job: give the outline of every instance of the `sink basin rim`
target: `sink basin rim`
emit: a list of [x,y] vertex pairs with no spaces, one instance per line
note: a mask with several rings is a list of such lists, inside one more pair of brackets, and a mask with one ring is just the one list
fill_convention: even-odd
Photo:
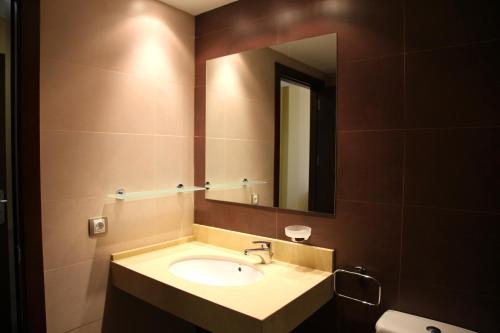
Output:
[[[181,257],[170,263],[168,269],[169,273],[183,280],[198,284],[216,287],[240,287],[257,283],[263,279],[264,275],[262,270],[254,264],[242,259],[231,257],[212,255],[191,255],[189,256]],[[178,263],[200,260],[213,261],[230,265],[232,264],[237,265],[240,267],[246,267],[251,270],[244,276],[248,276],[248,273],[254,273],[254,277],[249,279],[251,281],[244,281],[241,278],[238,283],[234,278],[232,282],[214,282],[216,280],[215,275],[207,279],[212,281],[212,282],[202,281],[200,272],[183,275],[172,268]],[[221,281],[229,278],[221,275],[219,278]]]

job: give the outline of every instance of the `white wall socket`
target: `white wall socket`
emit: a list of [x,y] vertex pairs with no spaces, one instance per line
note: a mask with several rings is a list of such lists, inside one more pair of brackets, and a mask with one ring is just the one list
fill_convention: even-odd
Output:
[[259,203],[259,195],[256,193],[252,193],[251,196],[251,204],[254,205],[258,205]]
[[89,236],[93,237],[95,236],[99,236],[103,235],[107,233],[108,227],[107,217],[94,217],[96,218],[92,218],[88,219],[89,235]]

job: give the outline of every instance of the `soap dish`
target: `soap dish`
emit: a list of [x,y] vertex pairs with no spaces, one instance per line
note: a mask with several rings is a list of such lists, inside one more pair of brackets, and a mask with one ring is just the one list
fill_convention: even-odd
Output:
[[311,232],[312,229],[310,227],[301,225],[293,225],[285,227],[285,235],[290,238],[291,238],[293,242],[302,242],[309,239]]

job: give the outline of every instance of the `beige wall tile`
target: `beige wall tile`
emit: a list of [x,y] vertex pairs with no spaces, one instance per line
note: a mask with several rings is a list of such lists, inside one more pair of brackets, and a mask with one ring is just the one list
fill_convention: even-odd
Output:
[[[194,18],[168,6],[159,6],[153,1],[90,1],[78,0],[72,1],[48,0],[42,5],[41,32],[41,52],[42,58],[58,59],[111,70],[133,74],[157,80],[164,84],[170,82],[190,84],[194,83],[194,36],[191,28],[184,33],[179,32],[191,21],[194,27]],[[182,19],[166,21],[170,16],[181,15]],[[164,14],[157,13],[159,7]]]
[[211,182],[211,184],[223,184],[226,182],[225,171],[225,161],[226,157],[225,152],[225,139],[206,138],[206,155],[211,157],[206,159],[205,174],[206,180]]
[[[78,262],[89,260],[107,260],[111,253],[125,250],[185,236],[191,234],[191,225],[193,221],[193,194],[180,194],[175,196],[154,199],[122,202],[100,197],[94,197],[43,202],[42,206],[43,218],[43,229],[44,267],[48,269],[60,268]],[[106,235],[91,239],[88,234],[87,218],[97,216],[107,216],[109,229]]]
[[216,91],[207,89],[206,92],[206,136],[210,138],[225,138],[226,128],[226,118],[225,114],[230,111],[226,105],[226,100],[231,98],[223,95]]
[[193,194],[186,193],[167,197],[145,200],[119,202],[106,204],[103,209],[103,215],[108,216],[109,229],[109,233],[103,237],[97,238],[96,251],[96,256],[108,258],[111,253],[126,250],[159,242],[189,235],[191,231],[191,226],[193,222]]
[[42,202],[42,219],[43,223],[42,228],[44,260],[44,266],[46,270],[66,266],[78,262],[89,260],[93,257],[97,243],[97,239],[92,239],[88,237],[88,227],[86,222],[89,217],[101,216],[102,212],[101,200],[99,198],[92,197],[88,198],[73,199]]
[[272,182],[267,182],[269,183],[263,184],[250,185],[243,187],[213,192],[207,198],[217,200],[222,200],[241,203],[252,204],[251,199],[251,194],[256,194],[259,196],[259,200],[258,205],[263,206],[271,207],[274,205],[273,198],[273,186],[274,186]]
[[273,161],[273,155],[274,147],[272,143],[263,141],[232,140],[226,139],[218,139],[206,138],[207,157],[206,168],[206,179],[211,181],[212,184],[225,184],[241,182],[245,178],[252,180],[257,180],[266,181],[266,184],[252,185],[230,189],[216,189],[204,193],[208,199],[245,203],[251,203],[251,194],[255,193],[259,195],[259,205],[266,206],[273,206]]
[[266,50],[255,50],[214,59],[207,61],[206,71],[207,79],[206,84],[209,91],[217,91],[225,96],[230,97],[257,99],[266,99],[270,101],[274,100],[274,59],[265,57]]
[[[155,86],[150,80],[142,79],[133,76],[86,66],[77,65],[61,61],[41,60],[41,128],[45,130],[71,130],[152,134],[155,126],[155,99],[156,95]],[[185,107],[180,111],[187,111]]]
[[[142,10],[153,19],[161,22],[169,27],[169,31],[174,34],[177,35],[189,37],[194,37],[195,35],[194,17],[191,15],[180,11],[167,5],[166,4],[156,0],[139,0],[143,3],[145,2],[148,4],[143,6]],[[109,3],[116,8],[116,3],[120,4],[127,1],[137,8],[138,0],[110,0]]]
[[194,89],[192,85],[176,84],[170,84],[164,87],[158,87],[155,91],[156,117],[155,124],[155,134],[183,136],[193,137],[194,133]]
[[160,136],[155,136],[155,143],[156,149],[155,153],[156,159],[155,167],[156,181],[156,185],[158,189],[175,187],[179,184],[183,184],[187,186],[193,184],[194,174],[194,165],[193,161],[194,147],[194,139],[190,137]]
[[241,180],[244,178],[255,180],[260,180],[269,182],[273,180],[274,167],[274,142],[258,141],[236,140],[226,140],[226,180],[231,182]]
[[275,106],[273,101],[232,97],[225,99],[225,104],[227,108],[225,114],[225,123],[231,125],[225,127],[224,138],[237,139],[274,141],[274,128]]
[[192,234],[192,225],[194,221],[194,195],[191,193],[183,193],[170,197],[160,198],[155,200],[157,217],[159,222],[155,224],[155,228],[152,228],[153,233],[157,229],[157,234],[162,236],[163,240],[169,240],[187,236]]
[[[71,62],[75,62],[95,67],[103,67],[109,69],[116,69],[116,66],[108,67],[102,65],[117,63],[129,52],[133,50],[134,45],[138,45],[139,40],[148,21],[144,19],[142,26],[130,24],[126,16],[120,15],[118,11],[114,13],[107,11],[105,1],[81,1],[48,0],[41,2],[41,54],[42,58],[58,59]],[[116,43],[116,34],[124,35],[127,31],[130,35],[128,47]]]
[[69,333],[101,333],[103,324],[101,319],[92,323],[85,325],[74,330],[69,331]]
[[41,166],[42,200],[54,200],[81,197],[96,196],[105,196],[112,193],[118,188],[123,187],[129,192],[142,191],[154,188],[155,139],[151,136],[81,132],[67,132],[41,131]]
[[59,269],[51,270],[45,272],[45,286],[46,304],[47,330],[49,333],[64,332],[84,325],[93,322],[102,318],[104,308],[108,273],[109,269],[109,260],[102,260],[98,261],[88,261],[76,264]]

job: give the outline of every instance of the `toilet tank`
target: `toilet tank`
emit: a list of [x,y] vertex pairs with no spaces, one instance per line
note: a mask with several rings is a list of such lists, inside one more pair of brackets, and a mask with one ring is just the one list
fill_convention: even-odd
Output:
[[400,312],[391,310],[387,310],[376,323],[376,332],[379,333],[478,333],[473,331],[462,328],[437,321]]

